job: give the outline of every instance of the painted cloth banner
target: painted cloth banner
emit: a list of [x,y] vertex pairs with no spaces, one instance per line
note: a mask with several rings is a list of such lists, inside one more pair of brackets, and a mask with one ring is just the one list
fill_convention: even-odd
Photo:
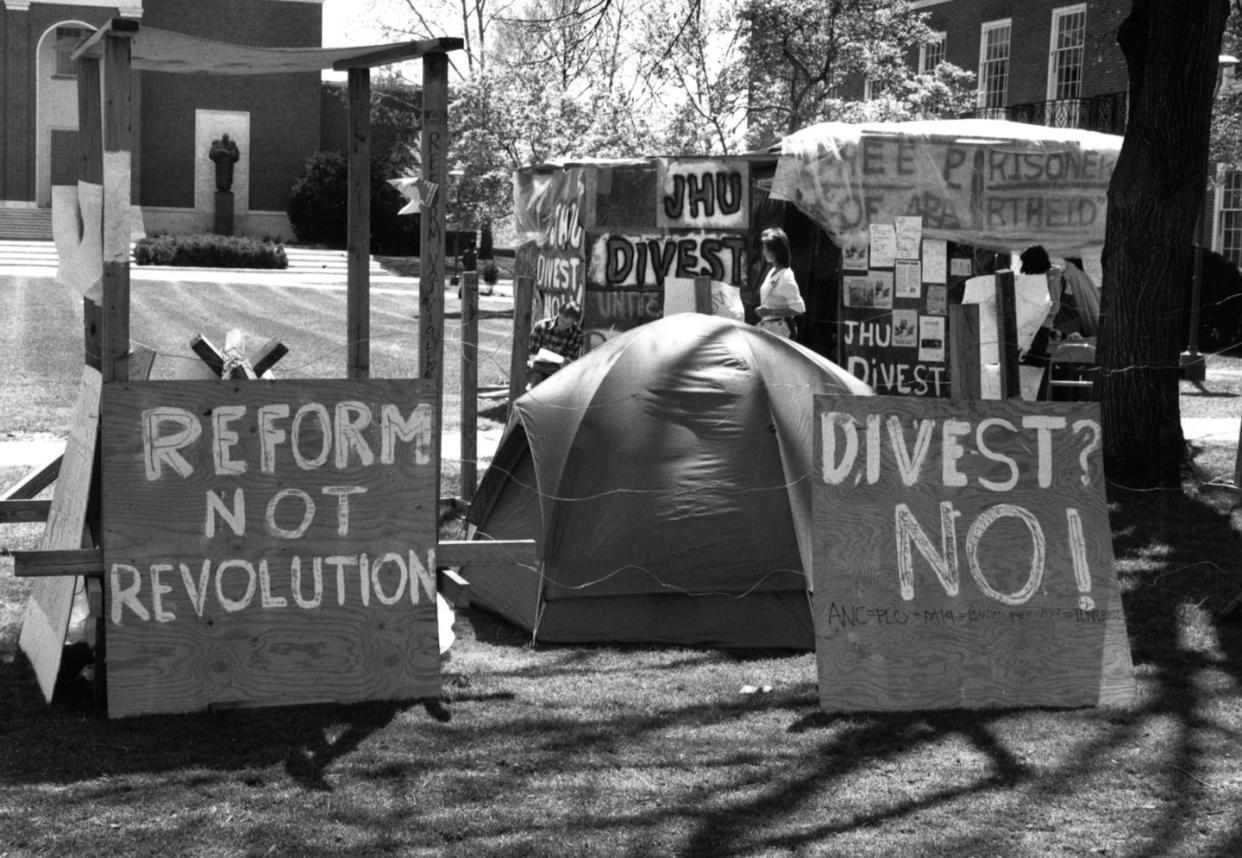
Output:
[[1098,404],[961,401],[911,398],[816,396],[812,520],[813,611],[821,705],[827,712],[1121,704],[1133,698],[1134,681],[1106,506]]
[[906,216],[921,216],[924,236],[1000,251],[1041,243],[1054,255],[1080,256],[1082,248],[1104,244],[1107,187],[1120,151],[1122,137],[1072,129],[1059,129],[995,120],[945,120],[854,125],[830,123],[813,126],[784,138],[770,195],[790,202],[836,236]]

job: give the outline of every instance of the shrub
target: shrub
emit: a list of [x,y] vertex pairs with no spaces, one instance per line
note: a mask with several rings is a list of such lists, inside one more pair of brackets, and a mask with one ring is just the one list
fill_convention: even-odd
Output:
[[[307,162],[304,171],[292,187],[287,212],[299,243],[345,248],[348,243],[348,163],[344,155],[336,150],[315,153]],[[400,216],[396,214],[404,204],[404,197],[389,184],[385,175],[393,171],[382,162],[373,161],[371,167],[371,223],[370,252],[411,254],[417,252],[417,216]]]
[[492,259],[487,259],[482,266],[480,271],[481,277],[486,284],[490,286],[494,286],[499,278],[499,269],[496,263]]
[[167,234],[143,238],[136,243],[133,253],[137,265],[165,265],[190,267],[285,269],[289,265],[283,245],[245,237],[223,236],[214,234],[176,235]]

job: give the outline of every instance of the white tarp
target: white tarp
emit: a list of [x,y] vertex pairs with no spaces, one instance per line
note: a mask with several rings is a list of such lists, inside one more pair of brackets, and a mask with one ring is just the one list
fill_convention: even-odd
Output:
[[1042,243],[1052,255],[1080,257],[1084,249],[1103,245],[1108,185],[1120,151],[1121,136],[995,120],[932,120],[915,122],[855,124],[825,123],[797,131],[781,141],[771,197],[789,201],[832,234],[842,236],[866,229],[870,223],[892,223],[900,216],[922,217],[922,235],[999,251]]

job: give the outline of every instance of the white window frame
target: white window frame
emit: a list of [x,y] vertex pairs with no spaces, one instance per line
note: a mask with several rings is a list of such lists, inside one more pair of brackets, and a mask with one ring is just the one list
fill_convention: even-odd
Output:
[[[980,37],[977,96],[977,106],[982,109],[990,109],[1000,111],[1004,110],[1008,96],[1008,85],[1010,74],[1012,35],[1012,18],[1004,18],[981,23]],[[988,47],[988,34],[992,31],[1002,29],[1008,29],[1009,38],[1006,45],[1005,68],[1005,82],[1000,94],[1001,105],[988,105],[985,88],[985,70],[988,59],[987,53]]]
[[[1052,10],[1047,85],[1047,101],[1081,98],[1083,73],[1085,69],[1085,51],[1086,3],[1081,3],[1070,6],[1060,7]],[[1071,96],[1060,95],[1057,91],[1057,58],[1059,51],[1058,38],[1062,21],[1075,14],[1083,15],[1083,41],[1080,49],[1078,92]]]
[[947,33],[943,31],[932,31],[932,38],[920,45],[919,51],[918,70],[920,74],[927,74],[934,71],[934,66],[929,67],[928,62],[929,48],[933,45],[938,45],[940,58],[936,63],[945,62],[947,42]]
[[[1213,202],[1213,227],[1211,239],[1211,246],[1214,251],[1242,266],[1242,235],[1239,236],[1237,251],[1238,259],[1226,253],[1224,222],[1226,212],[1237,212],[1236,220],[1242,221],[1242,199],[1238,200],[1239,207],[1226,209],[1224,205],[1227,191],[1226,182],[1231,173],[1238,176],[1237,181],[1242,182],[1242,167],[1225,164],[1217,164],[1217,180]],[[1242,191],[1238,191],[1238,195],[1242,197]],[[1242,229],[1241,224],[1234,229]]]

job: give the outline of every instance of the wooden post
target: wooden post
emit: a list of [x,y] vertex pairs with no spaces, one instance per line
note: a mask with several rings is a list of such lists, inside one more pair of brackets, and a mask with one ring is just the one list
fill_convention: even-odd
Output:
[[350,68],[348,74],[348,118],[350,137],[348,160],[348,177],[349,185],[347,209],[348,234],[347,287],[347,377],[351,379],[369,379],[369,293],[371,174],[371,127],[370,106],[371,90],[369,68]]
[[104,382],[128,380],[130,289],[130,213],[132,125],[131,29],[117,31],[109,30],[103,38],[103,196],[103,279],[102,374]]
[[[101,186],[103,182],[102,89],[100,62],[98,57],[87,55],[77,60],[78,120],[78,177],[81,182]],[[101,359],[102,349],[101,337],[102,315],[99,303],[92,298],[83,298],[84,358],[86,365],[102,371]],[[84,229],[99,231],[102,223],[84,224]]]
[[979,305],[951,304],[949,309],[950,379],[952,398],[956,400],[976,400],[981,398],[981,389],[979,339]]
[[694,277],[695,303],[695,312],[702,314],[712,314],[712,306],[711,277],[707,276]]
[[996,272],[995,278],[1000,392],[1000,399],[1016,398],[1021,396],[1020,373],[1018,359],[1016,304],[1014,274],[1009,270]]
[[478,270],[467,270],[462,273],[461,330],[461,390],[460,463],[461,485],[460,494],[463,501],[469,502],[473,497],[477,484],[477,470],[478,448],[477,436],[478,416]]
[[441,428],[443,424],[443,367],[445,218],[447,189],[447,156],[448,62],[445,53],[431,53],[423,56],[423,81],[420,148],[423,179],[434,184],[439,189],[430,205],[423,207],[420,218],[420,357],[419,370],[421,379],[433,381],[435,388],[435,430],[432,434],[432,459],[437,463],[434,498],[440,495]]
[[511,404],[525,389],[527,378],[527,362],[533,316],[534,282],[532,277],[522,276],[514,279],[514,315],[510,377],[509,400]]

